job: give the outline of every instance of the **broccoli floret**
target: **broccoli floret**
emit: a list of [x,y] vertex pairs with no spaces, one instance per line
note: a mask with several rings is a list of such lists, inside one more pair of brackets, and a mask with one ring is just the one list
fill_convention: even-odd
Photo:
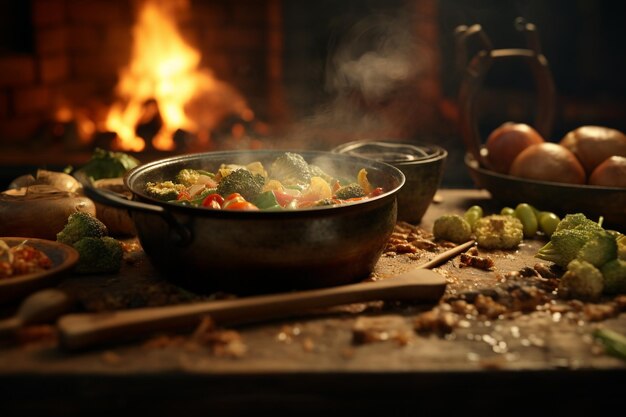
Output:
[[351,183],[347,185],[340,188],[336,191],[335,196],[340,199],[344,200],[352,198],[357,198],[364,197],[366,194],[362,187],[356,183]]
[[146,182],[146,191],[147,195],[153,198],[163,201],[176,200],[176,199],[181,191],[185,190],[186,187],[182,184],[174,183],[173,181],[157,182]]
[[[581,214],[576,214],[572,215],[568,215],[561,221],[552,235],[549,242],[541,248],[535,256],[540,259],[553,262],[565,268],[572,260],[576,258],[583,247],[592,240],[601,239],[605,236],[606,232],[599,224],[588,219]],[[594,261],[601,258],[600,254],[594,249],[595,244],[590,244],[587,257],[593,257]]]
[[617,245],[615,236],[604,230],[593,233],[593,238],[583,245],[583,246],[578,253],[577,258],[591,263],[596,267],[600,267],[607,262],[617,258]]
[[85,237],[91,237],[100,238],[108,235],[108,230],[105,224],[96,217],[86,212],[74,212],[68,216],[68,219],[63,229],[57,233],[56,238],[57,241],[65,244],[71,245]]
[[111,273],[118,272],[121,268],[123,256],[123,250],[121,242],[111,237],[106,236],[104,237],[85,237],[74,243],[73,247],[79,252],[79,259],[75,267],[74,271],[78,273],[85,274]]
[[201,177],[202,176],[207,176],[212,178],[214,176],[213,174],[203,170],[199,170],[187,168],[188,169],[183,169],[177,174],[176,178],[176,182],[184,185],[187,187],[196,184]]
[[614,259],[604,264],[600,269],[604,280],[604,293],[609,294],[613,294],[626,293],[626,261],[619,259]]
[[602,294],[604,287],[604,281],[603,276],[600,270],[590,263],[582,260],[574,259],[567,266],[567,270],[560,280],[559,285],[559,293],[566,298],[574,298],[584,300],[597,300]]
[[315,176],[320,177],[329,183],[333,183],[335,179],[335,178],[328,174],[324,171],[319,166],[311,164],[310,166],[309,164],[309,170],[311,177]]
[[471,239],[472,230],[470,225],[462,216],[454,214],[447,214],[439,217],[434,221],[433,228],[433,234],[436,239],[449,241],[455,243],[462,243]]
[[254,174],[245,168],[241,168],[233,171],[219,182],[217,188],[217,193],[225,197],[233,193],[239,193],[246,201],[252,201],[262,192],[263,186],[265,183],[265,178],[259,174]]
[[618,259],[626,261],[626,235],[625,235],[618,233],[616,237],[617,249],[617,255]]
[[515,248],[522,242],[523,236],[523,226],[520,220],[516,217],[507,215],[493,214],[477,219],[474,226],[474,232],[478,246],[487,249],[499,249],[506,250]]
[[280,181],[287,186],[306,186],[310,181],[312,175],[308,164],[300,154],[290,152],[286,152],[275,159],[272,163],[269,170],[270,176],[271,177]]
[[341,203],[338,199],[332,198],[325,198],[327,199],[322,199],[315,202],[315,206],[317,207],[330,206]]
[[85,165],[80,168],[86,175],[94,180],[105,178],[115,178],[124,176],[126,172],[140,164],[140,161],[127,153],[121,152],[108,151],[100,148],[96,148],[93,153],[91,158]]
[[555,231],[561,231],[561,230],[578,228],[582,226],[586,229],[594,229],[598,230],[602,229],[599,224],[587,218],[584,214],[580,213],[576,213],[574,214],[568,214],[561,220],[557,226]]

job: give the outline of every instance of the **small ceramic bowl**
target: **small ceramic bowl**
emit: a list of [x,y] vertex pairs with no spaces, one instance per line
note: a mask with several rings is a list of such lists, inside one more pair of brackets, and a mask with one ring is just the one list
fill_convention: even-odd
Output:
[[406,182],[400,190],[397,197],[398,203],[398,220],[416,224],[420,223],[442,181],[445,163],[448,153],[445,149],[437,145],[414,142],[402,142],[390,140],[382,141],[357,141],[345,143],[334,148],[332,152],[347,154],[368,158],[384,162],[394,166],[401,170],[406,178]]

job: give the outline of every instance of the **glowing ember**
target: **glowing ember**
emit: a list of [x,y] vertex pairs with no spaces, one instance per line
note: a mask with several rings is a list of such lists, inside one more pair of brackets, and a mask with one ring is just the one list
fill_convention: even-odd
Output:
[[161,150],[170,150],[174,148],[173,134],[179,129],[194,133],[208,141],[204,132],[214,128],[225,116],[235,114],[246,120],[251,120],[254,116],[243,98],[231,87],[216,79],[208,69],[198,69],[201,58],[200,53],[186,43],[179,34],[172,11],[165,9],[165,4],[188,7],[187,0],[172,3],[149,0],[143,4],[133,31],[132,57],[129,66],[122,70],[116,90],[119,101],[112,106],[106,120],[106,129],[118,135],[112,146],[121,150],[140,151],[146,147],[145,141],[135,133],[137,126],[146,117],[147,103],[156,102],[156,110],[152,110],[162,118],[162,128],[152,140],[152,147]]

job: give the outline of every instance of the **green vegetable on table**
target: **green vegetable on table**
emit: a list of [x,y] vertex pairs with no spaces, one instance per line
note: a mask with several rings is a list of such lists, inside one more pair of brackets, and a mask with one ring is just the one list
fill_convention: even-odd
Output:
[[614,294],[626,291],[626,263],[625,254],[621,250],[625,236],[618,232],[604,229],[600,224],[589,219],[582,213],[568,214],[558,224],[548,243],[539,249],[535,256],[540,259],[552,262],[566,269],[559,286],[559,290],[568,297],[592,299],[597,298],[603,294]]
[[470,225],[473,230],[477,220],[481,218],[483,215],[483,211],[482,207],[477,205],[474,205],[467,209],[463,216],[465,219]]
[[139,160],[129,154],[122,152],[108,151],[100,148],[96,148],[93,153],[90,160],[79,169],[94,181],[105,178],[116,178],[124,176],[126,172],[140,164]]
[[493,214],[483,217],[477,220],[475,225],[474,232],[478,246],[487,249],[512,249],[518,246],[523,241],[523,226],[521,221],[515,216]]
[[79,259],[74,269],[75,272],[82,274],[114,273],[120,270],[123,258],[123,249],[120,241],[108,236],[99,238],[91,237],[84,237],[73,245],[75,249],[79,252]]
[[436,219],[433,225],[433,234],[435,239],[446,240],[455,243],[462,243],[470,240],[472,236],[472,230],[470,225],[464,217],[456,214],[449,214],[441,216]]
[[75,272],[83,274],[108,273],[118,272],[122,266],[123,250],[121,242],[112,237],[108,236],[108,230],[105,224],[97,218],[86,212],[77,212],[70,215],[65,226],[57,235],[57,241],[74,247],[79,252],[79,259],[74,269]]
[[605,349],[606,353],[626,361],[626,336],[614,331],[607,328],[598,328],[593,333],[594,338],[600,342],[601,342]]
[[514,210],[514,214],[521,222],[523,226],[523,236],[527,238],[534,237],[538,230],[538,222],[536,213],[534,207],[526,203],[521,203],[516,206]]
[[96,217],[86,212],[76,212],[69,215],[66,223],[63,229],[56,236],[57,241],[68,245],[72,245],[76,242],[85,237],[93,237],[100,238],[108,235],[108,230],[105,224]]
[[603,292],[604,286],[604,280],[601,271],[592,264],[583,260],[575,259],[568,264],[567,270],[561,278],[559,282],[559,293],[566,298],[572,298],[591,301],[599,299]]

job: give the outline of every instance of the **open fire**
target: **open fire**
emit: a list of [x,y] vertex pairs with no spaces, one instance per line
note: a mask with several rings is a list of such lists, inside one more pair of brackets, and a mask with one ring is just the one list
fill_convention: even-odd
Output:
[[187,2],[164,3],[151,0],[143,5],[132,31],[133,41],[131,62],[121,71],[116,93],[118,99],[109,110],[105,124],[106,130],[117,134],[110,146],[115,149],[130,151],[142,151],[147,147],[165,151],[175,149],[174,136],[178,130],[183,130],[196,136],[201,145],[206,145],[210,139],[210,132],[229,116],[235,116],[250,122],[254,117],[245,100],[233,87],[217,79],[209,68],[200,68],[200,53],[182,39],[173,17],[177,11],[172,9],[180,6],[187,7]]

